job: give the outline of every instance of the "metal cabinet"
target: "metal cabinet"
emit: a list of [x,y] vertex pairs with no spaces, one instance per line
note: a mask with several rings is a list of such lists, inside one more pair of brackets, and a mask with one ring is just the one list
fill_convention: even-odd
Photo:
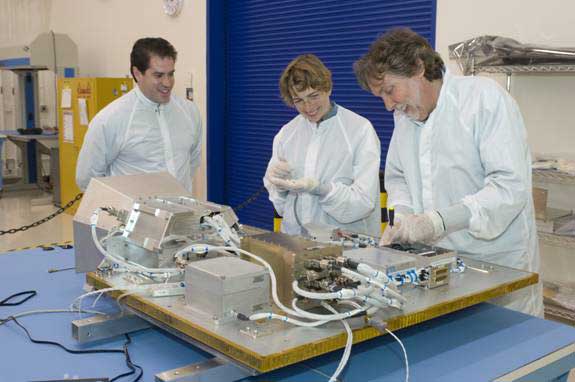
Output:
[[[58,82],[58,111],[60,176],[61,204],[66,205],[69,201],[73,200],[80,191],[76,184],[75,177],[77,160],[88,126],[89,121],[103,108],[111,102],[131,90],[133,86],[132,78],[60,78]],[[75,213],[78,203],[66,211],[71,214]],[[85,118],[81,115],[85,111]]]

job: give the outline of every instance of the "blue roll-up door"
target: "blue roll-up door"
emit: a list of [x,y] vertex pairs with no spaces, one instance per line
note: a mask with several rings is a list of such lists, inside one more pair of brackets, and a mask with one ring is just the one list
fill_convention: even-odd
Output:
[[[235,207],[261,188],[267,163],[271,155],[273,138],[282,126],[296,115],[296,111],[284,105],[279,94],[278,81],[285,66],[298,55],[305,53],[315,53],[332,72],[334,85],[331,100],[370,119],[380,137],[382,150],[382,169],[393,127],[392,115],[386,111],[382,102],[358,86],[351,66],[368,48],[378,35],[393,27],[402,26],[410,27],[434,44],[436,0],[409,1],[361,0],[356,1],[244,0],[239,1],[221,0],[208,2],[208,199]],[[242,223],[272,229],[273,207],[268,200],[267,192],[263,191],[256,200],[237,213]]]

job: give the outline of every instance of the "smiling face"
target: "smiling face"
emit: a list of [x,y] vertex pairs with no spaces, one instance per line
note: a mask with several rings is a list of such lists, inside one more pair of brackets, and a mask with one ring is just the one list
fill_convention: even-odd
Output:
[[292,101],[294,106],[302,116],[303,116],[311,122],[318,123],[329,111],[331,106],[330,99],[331,91],[327,92],[326,91],[316,90],[312,88],[307,89],[302,91],[298,91],[292,88]]
[[382,80],[371,80],[369,86],[372,94],[382,99],[388,111],[397,111],[406,115],[410,118],[417,121],[425,121],[433,110],[436,104],[433,94],[428,88],[431,84],[425,77],[418,75],[411,77],[406,77],[390,74],[386,74]]
[[144,95],[150,100],[160,104],[164,104],[169,102],[172,89],[174,85],[175,62],[173,58],[169,57],[162,58],[156,55],[151,55],[149,62],[149,66],[144,73],[140,72],[137,67],[133,66],[133,74],[137,81],[137,84]]

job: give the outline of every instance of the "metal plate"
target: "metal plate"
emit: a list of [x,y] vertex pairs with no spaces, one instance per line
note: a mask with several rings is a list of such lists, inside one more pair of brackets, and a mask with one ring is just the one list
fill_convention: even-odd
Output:
[[[201,312],[194,311],[184,304],[184,297],[147,298],[131,295],[122,300],[142,317],[149,317],[151,321],[158,321],[171,329],[195,340],[251,369],[262,373],[292,364],[344,347],[346,338],[342,325],[337,321],[318,328],[294,327],[279,321],[267,321],[260,323],[232,322],[217,326],[212,319]],[[381,317],[388,322],[388,329],[395,330],[410,326],[497,297],[538,282],[538,275],[531,273],[463,258],[466,264],[485,270],[489,273],[474,271],[469,269],[464,273],[453,273],[449,285],[430,290],[413,287],[405,290],[404,295],[409,301],[402,311],[391,309],[381,311]],[[366,326],[363,319],[359,318],[350,321],[354,332],[354,343],[361,342],[381,335],[375,328]],[[102,277],[94,273],[88,273],[87,282],[98,288],[114,286],[122,287],[121,276]],[[110,294],[116,298],[121,292]],[[246,335],[255,331],[258,335]]]

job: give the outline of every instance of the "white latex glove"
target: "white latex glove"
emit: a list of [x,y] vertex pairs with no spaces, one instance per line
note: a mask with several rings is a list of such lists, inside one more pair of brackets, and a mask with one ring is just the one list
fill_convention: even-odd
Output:
[[297,193],[301,193],[305,192],[317,195],[323,196],[327,194],[331,190],[331,186],[328,184],[320,184],[316,179],[310,178],[301,178],[296,180],[290,179],[287,180],[275,178],[274,180],[270,179],[271,182],[279,188],[287,190],[293,192]]
[[392,240],[393,236],[394,236],[401,226],[401,222],[403,218],[403,215],[395,213],[394,218],[394,224],[393,226],[387,225],[381,237],[379,244],[380,247],[389,245],[393,243]]
[[266,177],[271,180],[272,178],[287,179],[291,178],[291,172],[292,170],[290,166],[287,161],[279,160],[274,163],[270,165],[266,173]]
[[440,215],[435,211],[431,211],[423,214],[409,215],[403,217],[401,223],[401,224],[394,226],[393,232],[390,233],[390,243],[405,243],[409,244],[414,243],[432,244],[442,237],[445,232],[443,221]]

